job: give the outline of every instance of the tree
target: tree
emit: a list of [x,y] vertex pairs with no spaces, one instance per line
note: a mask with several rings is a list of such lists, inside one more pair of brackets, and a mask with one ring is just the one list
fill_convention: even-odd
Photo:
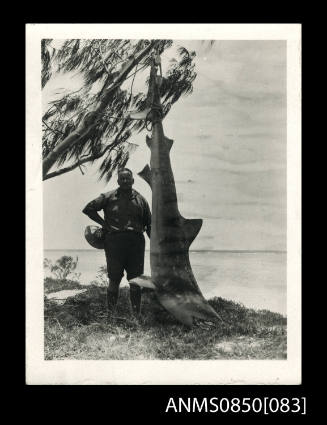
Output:
[[48,268],[49,269],[51,273],[53,273],[56,278],[62,280],[66,280],[69,275],[73,273],[73,272],[76,268],[78,263],[78,256],[74,261],[73,257],[69,256],[63,256],[57,260],[54,264],[49,259],[45,258],[44,261],[44,268]]
[[[174,43],[170,40],[112,40],[104,39],[88,40],[73,39],[64,41],[60,48],[54,49],[51,40],[42,40],[42,86],[43,88],[56,72],[78,71],[83,77],[84,83],[79,90],[65,94],[59,99],[52,102],[49,108],[42,117],[43,129],[42,147],[43,151],[43,180],[49,179],[79,167],[83,174],[83,165],[103,158],[99,168],[100,177],[109,181],[114,169],[125,166],[134,145],[128,141],[133,132],[140,132],[147,126],[146,111],[147,104],[146,91],[133,94],[133,84],[136,73],[149,67],[155,55],[160,55]],[[196,76],[194,61],[195,52],[189,52],[185,47],[178,47],[177,59],[172,59],[160,89],[164,116],[168,113],[172,105],[183,95],[191,93],[193,88],[192,84]],[[128,112],[132,109],[144,113],[142,119],[134,120]],[[131,78],[130,89],[121,89],[125,82]],[[58,167],[55,171],[49,172],[54,166]]]
[[91,284],[98,286],[107,287],[109,282],[108,277],[107,267],[105,266],[100,266],[96,275],[96,279],[91,282]]

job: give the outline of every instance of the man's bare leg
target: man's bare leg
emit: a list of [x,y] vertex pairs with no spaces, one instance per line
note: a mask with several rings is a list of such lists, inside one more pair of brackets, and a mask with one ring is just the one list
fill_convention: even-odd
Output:
[[112,317],[115,313],[119,295],[119,289],[120,281],[109,279],[109,285],[107,291],[107,299],[108,317]]
[[136,317],[139,317],[141,308],[141,289],[138,285],[130,283],[130,299],[132,307],[133,313]]

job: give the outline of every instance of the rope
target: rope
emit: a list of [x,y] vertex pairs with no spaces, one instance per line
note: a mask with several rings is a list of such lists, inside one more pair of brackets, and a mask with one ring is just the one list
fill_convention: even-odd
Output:
[[[145,119],[145,127],[148,132],[151,132],[152,130],[152,123],[150,117],[151,109],[150,112],[149,111]],[[150,124],[150,129],[149,126],[149,122]]]
[[[151,108],[147,115],[145,119],[145,126],[147,130],[147,131],[151,132],[152,131],[153,123],[155,123],[162,119],[162,107],[159,105],[153,104],[152,103]],[[159,116],[160,117],[152,121],[150,117],[150,114],[154,111],[156,111]],[[149,121],[151,125],[151,127],[149,127],[149,126]]]

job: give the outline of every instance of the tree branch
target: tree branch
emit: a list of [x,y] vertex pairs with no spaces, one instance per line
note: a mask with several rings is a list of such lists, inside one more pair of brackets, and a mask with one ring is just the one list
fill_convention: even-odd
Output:
[[111,143],[113,144],[108,145],[105,149],[98,154],[96,155],[91,155],[87,156],[80,160],[70,166],[61,169],[51,173],[48,173],[42,180],[46,180],[71,171],[83,164],[101,158],[110,148],[110,150],[114,148],[116,146],[112,146],[116,143]]
[[154,40],[135,57],[131,58],[122,69],[119,74],[115,79],[112,85],[104,91],[104,96],[94,111],[86,115],[77,129],[73,131],[49,153],[43,161],[43,179],[46,179],[47,174],[58,158],[63,152],[81,140],[82,137],[87,136],[97,123],[97,116],[102,113],[109,104],[112,97],[115,92],[123,82],[130,72],[151,50],[158,42],[158,40]]
[[64,133],[58,130],[54,129],[52,129],[42,118],[42,123],[52,132],[61,134],[62,136]]
[[118,133],[115,138],[113,142],[106,146],[102,151],[97,154],[86,156],[80,157],[83,159],[80,159],[75,163],[70,166],[64,168],[51,173],[49,173],[45,176],[43,180],[46,180],[57,176],[71,171],[76,168],[81,166],[82,164],[93,161],[100,158],[108,151],[110,151],[116,148],[120,141],[119,138],[123,132],[124,128],[124,125],[123,127]]
[[101,47],[101,43],[99,41],[99,51],[103,65],[109,75],[110,72],[105,62],[105,61],[102,51]]

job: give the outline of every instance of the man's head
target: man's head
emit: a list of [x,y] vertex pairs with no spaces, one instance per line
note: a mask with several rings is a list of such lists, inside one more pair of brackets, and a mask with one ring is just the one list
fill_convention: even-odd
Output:
[[119,187],[123,190],[130,190],[132,187],[134,183],[134,180],[132,171],[127,168],[123,168],[118,171],[118,180],[117,180]]

